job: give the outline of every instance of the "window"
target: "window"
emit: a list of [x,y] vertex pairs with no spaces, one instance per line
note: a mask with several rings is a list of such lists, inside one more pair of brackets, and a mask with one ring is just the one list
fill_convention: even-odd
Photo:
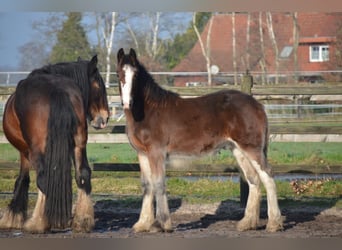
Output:
[[282,50],[280,54],[280,58],[288,58],[291,54],[293,50],[293,46],[285,46]]
[[310,62],[320,62],[329,61],[329,46],[327,45],[313,45],[311,46],[310,47]]

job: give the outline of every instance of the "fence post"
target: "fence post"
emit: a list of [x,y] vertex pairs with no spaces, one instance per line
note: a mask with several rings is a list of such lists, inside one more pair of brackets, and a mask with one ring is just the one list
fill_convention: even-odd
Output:
[[[240,206],[242,207],[246,207],[248,197],[249,193],[249,188],[248,184],[240,174]],[[251,76],[248,70],[247,70],[245,76],[244,74],[243,79],[241,85],[241,91],[250,95],[252,95],[253,79],[252,74]]]

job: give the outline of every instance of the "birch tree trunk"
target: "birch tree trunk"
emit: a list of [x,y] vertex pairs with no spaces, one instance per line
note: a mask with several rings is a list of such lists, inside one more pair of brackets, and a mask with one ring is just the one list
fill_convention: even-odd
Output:
[[159,26],[159,22],[161,13],[159,12],[157,12],[155,18],[155,20],[153,30],[153,34],[152,51],[152,57],[154,60],[158,52],[158,40]]
[[265,59],[265,50],[264,41],[263,36],[264,38],[263,30],[262,13],[263,12],[259,12],[259,33],[260,39],[261,53],[259,62],[262,72],[261,77],[262,75],[262,84],[266,84],[268,82],[267,77],[267,71]]
[[213,20],[213,16],[210,18],[208,26],[208,31],[206,39],[206,45],[203,44],[202,38],[199,32],[198,28],[196,24],[196,12],[194,12],[192,21],[193,23],[193,27],[196,34],[199,42],[200,44],[201,50],[206,62],[206,67],[208,75],[208,85],[211,86],[212,84],[211,64],[210,55],[210,43],[212,26]]
[[117,12],[111,12],[110,15],[111,16],[103,15],[101,17],[97,16],[98,20],[97,21],[98,23],[103,22],[102,29],[102,35],[104,40],[106,51],[105,55],[106,61],[106,67],[105,84],[108,89],[110,81],[111,63],[111,55],[113,46],[113,42],[116,25]]
[[251,19],[251,15],[248,11],[246,30],[246,71],[249,71],[250,69],[250,27]]
[[271,12],[267,12],[266,15],[266,21],[270,38],[271,40],[275,55],[275,67],[276,65],[275,74],[276,74],[275,83],[278,84],[279,82],[279,78],[278,74],[279,70],[279,53],[274,31],[273,26],[272,16]]
[[232,17],[231,15],[232,23],[232,53],[233,61],[234,79],[234,85],[237,85],[237,69],[236,52],[236,37],[235,20],[235,12],[232,12]]
[[158,46],[158,40],[159,28],[161,12],[157,12],[153,15],[149,14],[148,17],[150,20],[150,25],[151,31],[147,37],[146,35],[145,46],[146,51],[150,58],[151,58],[154,60],[158,54],[159,47]]
[[128,23],[130,22],[127,22],[125,23],[129,33],[131,36],[133,40],[135,47],[135,49],[138,55],[140,54],[140,52],[139,43],[134,31],[133,30],[130,24]]
[[298,83],[299,77],[299,72],[298,57],[297,53],[298,49],[299,39],[299,27],[298,23],[297,12],[293,12],[295,13],[292,13],[293,27],[293,47],[294,65],[294,72],[295,70],[294,79],[295,83]]

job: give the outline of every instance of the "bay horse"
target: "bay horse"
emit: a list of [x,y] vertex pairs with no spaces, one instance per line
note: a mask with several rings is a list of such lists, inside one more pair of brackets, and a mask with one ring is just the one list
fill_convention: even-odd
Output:
[[[117,54],[117,73],[119,81],[119,90],[126,119],[126,132],[130,143],[137,151],[140,167],[143,196],[142,206],[139,219],[133,226],[134,231],[138,232],[145,231],[151,232],[158,231],[171,232],[173,231],[166,193],[165,172],[165,162],[168,156],[174,154],[193,155],[197,156],[227,147],[231,150],[236,159],[249,186],[249,194],[244,216],[237,224],[237,230],[242,231],[257,228],[259,220],[261,193],[260,186],[262,181],[266,189],[267,193],[268,216],[267,231],[274,232],[283,229],[283,222],[277,200],[276,186],[271,174],[271,170],[267,163],[268,131],[267,117],[262,105],[251,96],[235,90],[224,90],[194,98],[182,98],[177,94],[166,90],[158,85],[137,58],[135,51],[131,49],[127,55],[121,47]],[[154,209],[154,201],[156,205]]]
[[[109,110],[105,86],[97,67],[97,55],[89,61],[80,59],[76,62],[60,63],[46,66],[32,71],[27,78],[19,82],[14,93],[10,96],[6,104],[3,117],[3,130],[7,139],[20,153],[20,172],[15,184],[13,197],[7,209],[0,220],[0,229],[21,229],[34,233],[41,233],[54,229],[65,229],[71,226],[74,232],[90,232],[94,225],[94,212],[92,202],[90,198],[91,188],[91,173],[86,152],[86,146],[88,135],[88,122],[95,128],[105,128],[109,117]],[[27,219],[28,193],[30,178],[29,171],[32,166],[36,170],[38,193],[37,200],[31,217]],[[77,199],[73,212],[72,203],[72,181],[71,168],[73,164],[75,168],[75,175],[78,191]]]

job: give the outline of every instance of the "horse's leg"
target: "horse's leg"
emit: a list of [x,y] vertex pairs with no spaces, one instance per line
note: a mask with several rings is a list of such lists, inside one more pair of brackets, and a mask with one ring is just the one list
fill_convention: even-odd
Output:
[[46,198],[45,193],[44,195],[38,187],[38,195],[36,203],[34,210],[30,219],[25,222],[24,226],[24,230],[33,233],[43,233],[49,229],[50,227],[48,220],[45,214],[45,208]]
[[154,208],[153,203],[154,199],[153,188],[153,183],[151,170],[150,165],[148,158],[145,154],[139,152],[138,155],[140,167],[143,196],[142,206],[139,219],[135,224],[133,228],[135,232],[140,232],[149,231],[155,219],[154,216]]
[[20,173],[15,182],[14,195],[7,209],[0,220],[0,228],[15,228],[20,229],[22,227],[27,215],[28,195],[28,191],[29,187],[30,179],[29,173],[30,163],[26,156],[22,153],[20,154],[21,160]]
[[273,178],[267,169],[268,169],[266,156],[261,152],[255,157],[251,157],[251,163],[258,174],[262,182],[265,187],[267,195],[268,215],[268,221],[267,225],[266,230],[270,232],[275,232],[283,229],[283,221],[279,207],[278,202],[276,190],[276,185]]
[[152,232],[156,232],[160,231],[171,232],[173,231],[171,220],[168,203],[166,192],[165,175],[165,157],[162,152],[156,152],[149,158],[151,169],[153,188],[156,200],[156,220],[151,229]]
[[260,180],[257,173],[254,169],[244,152],[237,147],[235,147],[232,151],[241,169],[248,184],[249,188],[249,193],[246,207],[243,219],[240,220],[237,225],[237,229],[240,231],[244,231],[257,228],[259,222],[260,210],[261,191],[260,188]]
[[75,161],[76,181],[78,188],[77,200],[74,209],[74,215],[73,219],[72,226],[74,232],[90,232],[93,228],[95,224],[93,203],[90,196],[91,190],[91,170],[87,159],[86,148],[87,136],[85,128],[79,127],[77,134],[75,137],[75,147],[74,151],[75,157]]
[[33,165],[37,171],[37,182],[38,194],[36,202],[35,207],[31,216],[25,223],[23,227],[24,230],[33,233],[42,233],[48,230],[50,227],[47,217],[45,213],[46,195],[42,192],[41,188],[43,189],[45,186],[44,182],[46,181],[45,178],[39,177],[40,171],[44,171],[43,170],[45,166],[44,161],[42,154],[38,151],[32,153],[30,158]]

